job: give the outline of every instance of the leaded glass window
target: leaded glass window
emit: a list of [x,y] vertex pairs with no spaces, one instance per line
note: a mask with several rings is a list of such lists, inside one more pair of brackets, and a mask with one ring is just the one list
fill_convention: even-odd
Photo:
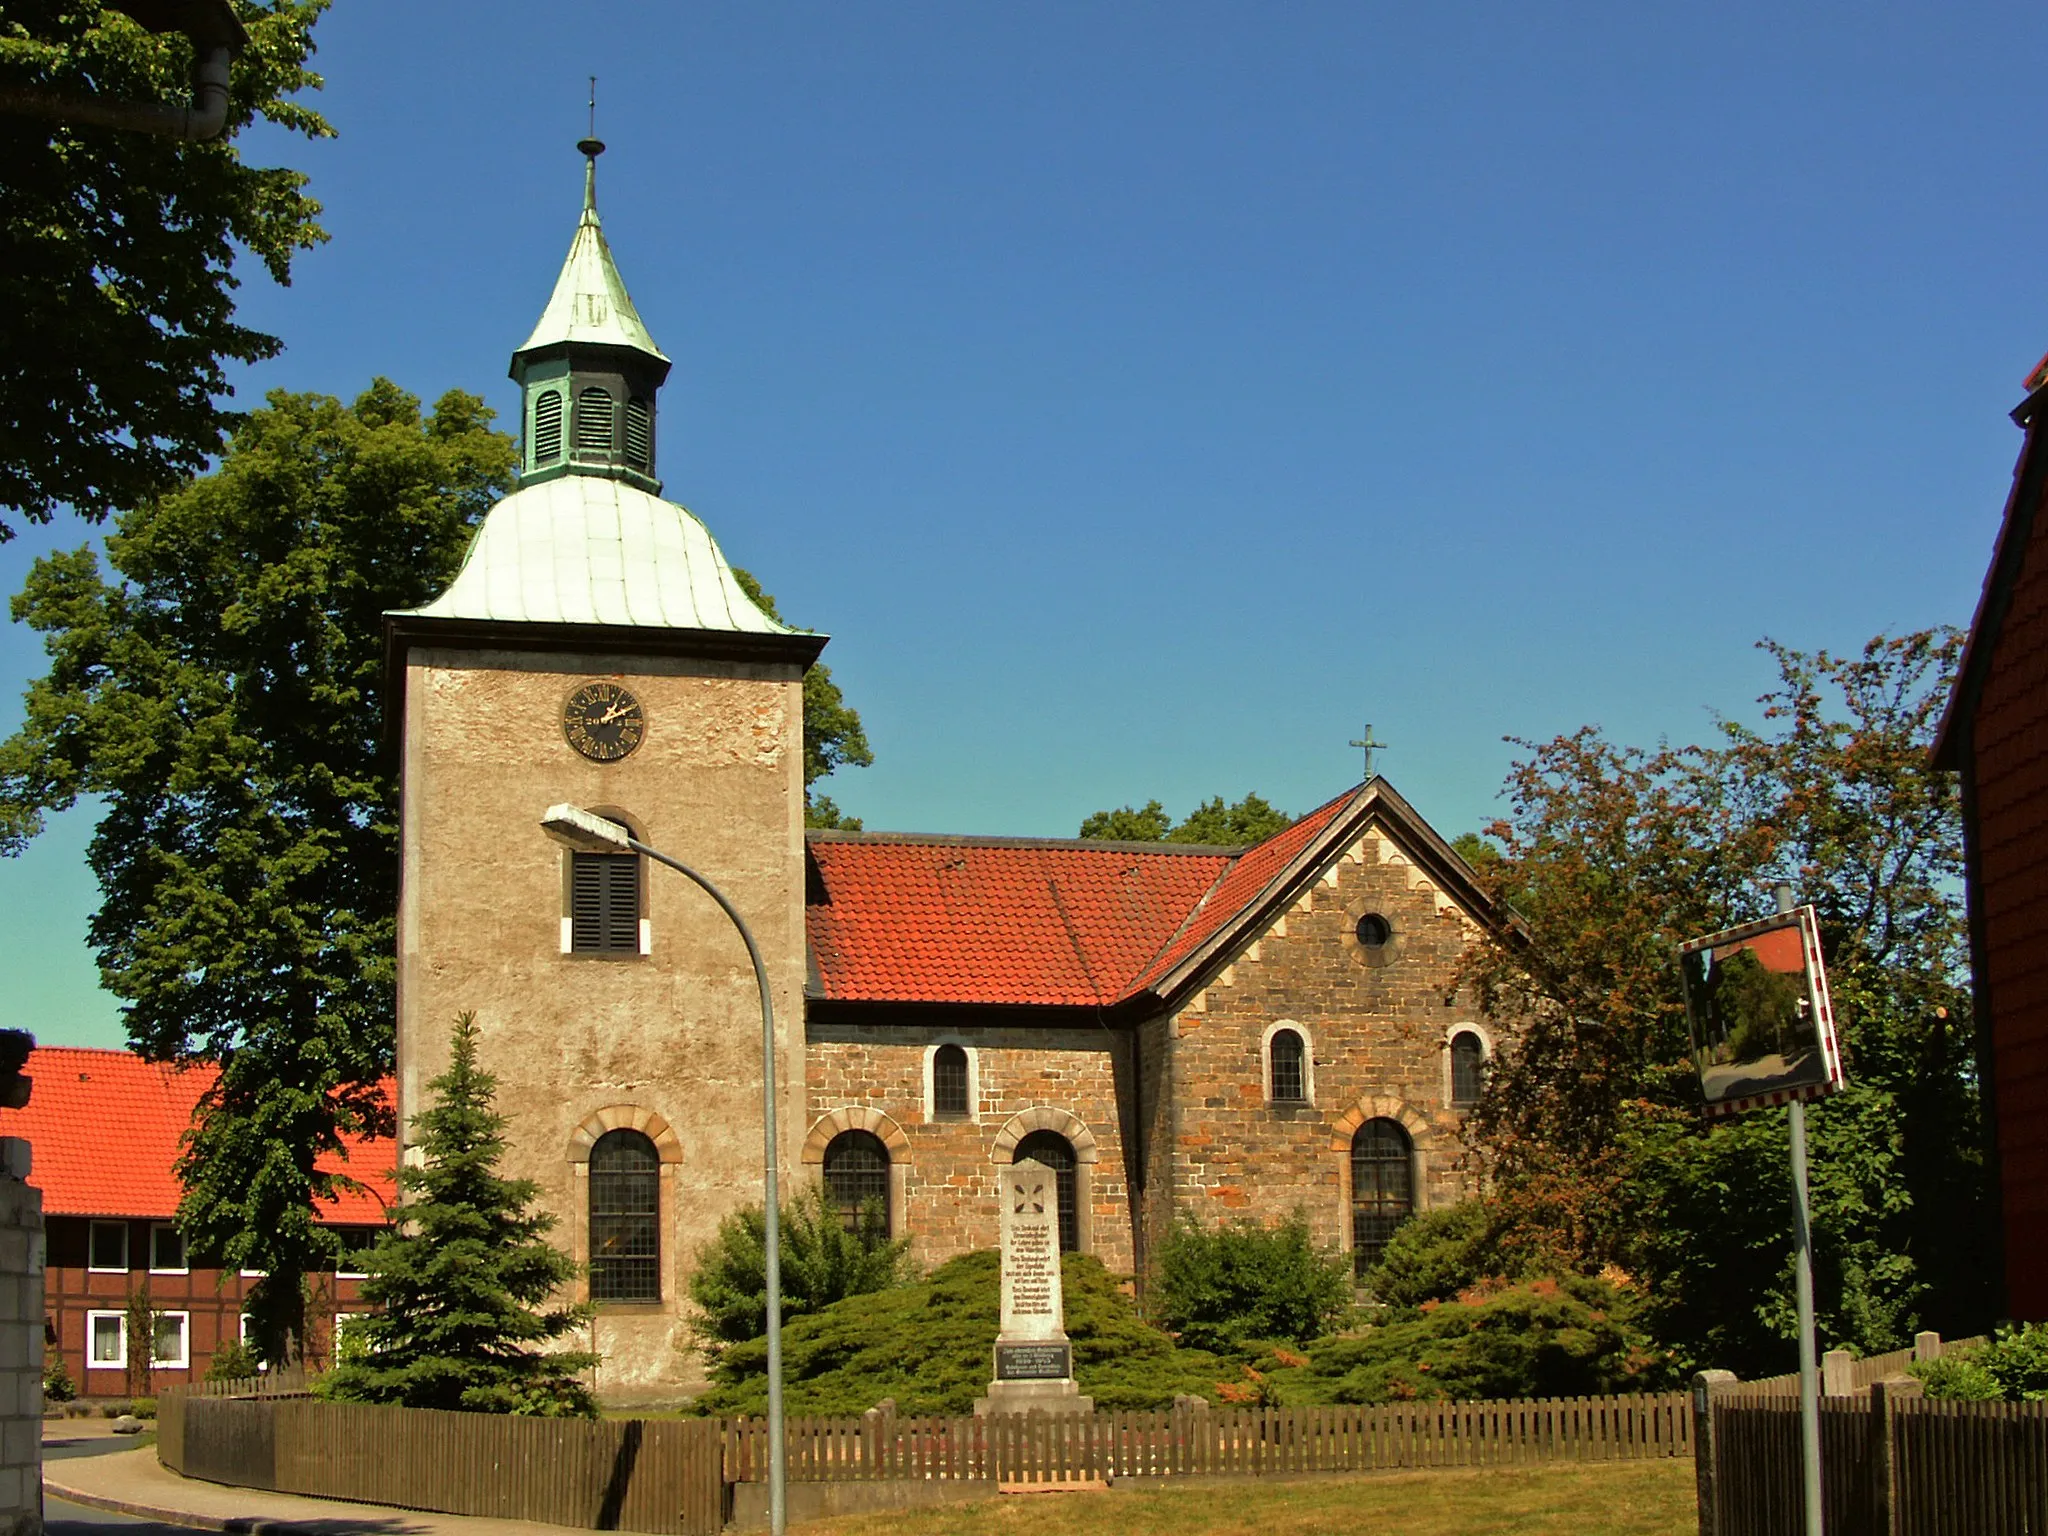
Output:
[[1362,1276],[1379,1260],[1392,1233],[1413,1211],[1413,1149],[1404,1127],[1389,1118],[1368,1119],[1353,1137],[1351,1152],[1353,1246],[1356,1273]]
[[1454,1108],[1470,1108],[1478,1104],[1484,1090],[1485,1058],[1483,1041],[1474,1031],[1461,1031],[1451,1041],[1451,1103]]
[[942,1118],[966,1118],[970,1113],[968,1058],[964,1048],[956,1044],[945,1044],[936,1049],[933,1059],[933,1095],[935,1116]]
[[1300,1102],[1306,1099],[1303,1038],[1298,1031],[1283,1028],[1272,1036],[1270,1044],[1270,1098],[1276,1102]]
[[589,1165],[590,1255],[589,1274],[592,1300],[604,1302],[651,1302],[660,1300],[659,1249],[659,1158],[651,1139],[636,1130],[618,1129],[605,1133],[592,1147]]
[[859,1231],[862,1209],[872,1200],[880,1203],[886,1231],[889,1223],[890,1161],[887,1149],[878,1137],[867,1131],[852,1130],[840,1133],[827,1145],[823,1160],[823,1173],[826,1190],[848,1231]]

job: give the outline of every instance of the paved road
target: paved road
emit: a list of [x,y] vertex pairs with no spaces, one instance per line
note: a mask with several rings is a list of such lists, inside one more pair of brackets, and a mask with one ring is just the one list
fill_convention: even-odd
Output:
[[[45,1504],[45,1529],[49,1536],[108,1536],[101,1528],[117,1526],[125,1528],[120,1536],[191,1536],[185,1528],[115,1513],[100,1511],[49,1497]],[[45,1460],[52,1461],[124,1451],[132,1448],[134,1441],[126,1437],[109,1436],[43,1447]]]

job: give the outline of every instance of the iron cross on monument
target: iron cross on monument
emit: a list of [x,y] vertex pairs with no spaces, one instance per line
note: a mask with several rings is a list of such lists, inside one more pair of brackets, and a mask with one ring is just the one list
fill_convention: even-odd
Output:
[[1372,724],[1368,723],[1362,739],[1355,739],[1349,742],[1350,746],[1362,749],[1364,753],[1364,774],[1368,781],[1375,775],[1374,760],[1375,752],[1391,745],[1374,739]]

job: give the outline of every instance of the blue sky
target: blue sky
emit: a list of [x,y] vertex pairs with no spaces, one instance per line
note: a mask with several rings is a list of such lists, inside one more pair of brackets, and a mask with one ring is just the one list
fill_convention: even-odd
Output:
[[[247,155],[308,170],[333,236],[282,290],[250,271],[242,311],[288,347],[237,387],[354,394],[379,372],[427,397],[460,386],[512,407],[506,362],[542,305],[574,227],[586,74],[597,73],[606,231],[645,321],[676,365],[662,400],[666,493],[694,509],[796,620],[834,635],[826,659],[865,721],[879,761],[832,791],[872,828],[1064,835],[1103,805],[1257,792],[1300,812],[1356,781],[1364,722],[1391,744],[1382,769],[1448,835],[1490,819],[1512,747],[1595,721],[1625,740],[1697,738],[1768,683],[1758,637],[1842,650],[1882,631],[1969,620],[2019,438],[2005,416],[2048,338],[2039,170],[2030,144],[2048,31],[2040,5],[1149,5],[348,3],[318,27],[333,143],[251,135]],[[94,900],[81,811],[0,870],[0,1018],[52,1042],[119,1043],[118,1002],[99,991],[83,928]],[[31,635],[0,631],[0,708],[10,725],[41,658]],[[0,545],[0,580],[13,591],[36,554],[81,539],[75,523]]]

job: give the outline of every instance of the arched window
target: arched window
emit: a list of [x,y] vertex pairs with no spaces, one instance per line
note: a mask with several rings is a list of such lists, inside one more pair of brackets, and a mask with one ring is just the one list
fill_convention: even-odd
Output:
[[636,854],[571,853],[570,952],[635,955],[640,954],[640,857]]
[[625,457],[628,465],[644,471],[650,469],[652,448],[651,411],[647,401],[636,397],[629,399],[625,408],[624,429]]
[[1013,1162],[1036,1161],[1052,1169],[1056,1176],[1060,1249],[1062,1253],[1079,1251],[1079,1230],[1077,1160],[1072,1143],[1059,1133],[1048,1130],[1032,1131],[1019,1142],[1013,1154]]
[[1413,1155],[1409,1135],[1397,1121],[1377,1117],[1363,1124],[1353,1137],[1351,1152],[1353,1245],[1355,1270],[1361,1276],[1377,1263],[1391,1234],[1413,1210]]
[[585,389],[578,395],[575,428],[575,446],[578,452],[608,454],[613,450],[614,405],[612,396],[603,388],[593,386]]
[[966,1118],[969,1113],[969,1066],[965,1049],[957,1044],[943,1044],[935,1051],[932,1064],[934,1113],[938,1118]]
[[555,462],[561,457],[563,396],[559,390],[549,389],[540,393],[535,401],[532,434],[532,464],[535,469]]
[[823,1153],[823,1175],[828,1197],[839,1210],[847,1231],[858,1231],[863,1210],[870,1201],[879,1201],[885,1231],[892,1230],[890,1204],[890,1160],[886,1146],[875,1134],[862,1130],[848,1130],[834,1137]]
[[591,1298],[596,1301],[642,1302],[660,1301],[659,1250],[659,1158],[651,1139],[637,1130],[615,1129],[597,1139],[589,1156],[589,1267]]
[[1269,1043],[1270,1063],[1269,1098],[1276,1102],[1299,1103],[1307,1099],[1304,1065],[1304,1041],[1300,1033],[1291,1029],[1283,1029],[1274,1033]]
[[1486,1065],[1484,1042],[1475,1031],[1465,1030],[1454,1035],[1450,1043],[1451,1091],[1451,1104],[1453,1108],[1467,1109],[1477,1105],[1483,1093]]

